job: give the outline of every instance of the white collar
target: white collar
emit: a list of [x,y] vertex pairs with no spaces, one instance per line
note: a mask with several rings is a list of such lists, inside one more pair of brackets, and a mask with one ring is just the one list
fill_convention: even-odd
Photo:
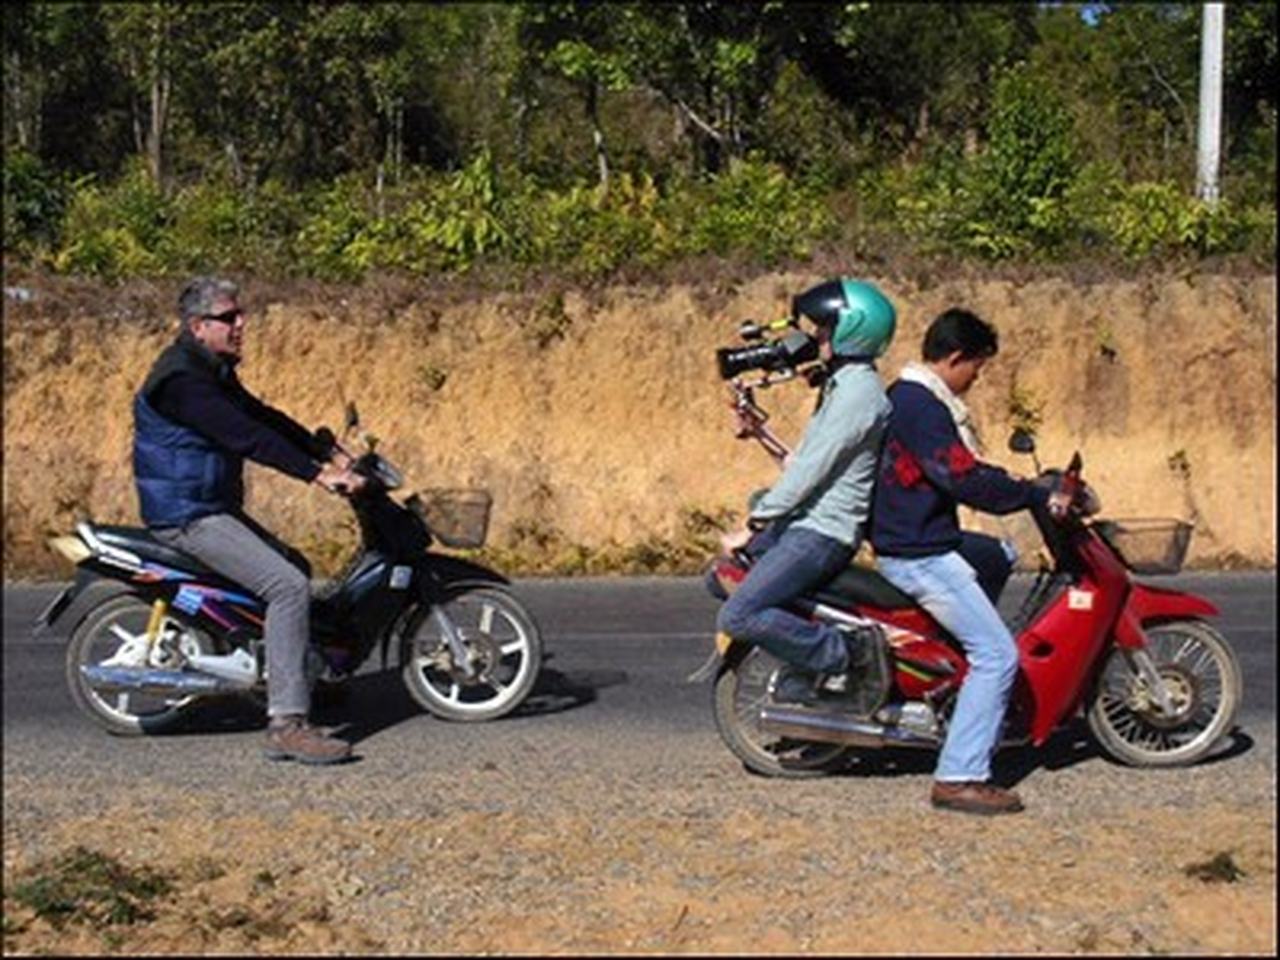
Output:
[[899,375],[901,380],[916,383],[923,386],[948,408],[960,436],[966,447],[975,455],[981,454],[982,443],[968,407],[957,397],[937,373],[930,368],[917,362],[911,361],[906,364]]

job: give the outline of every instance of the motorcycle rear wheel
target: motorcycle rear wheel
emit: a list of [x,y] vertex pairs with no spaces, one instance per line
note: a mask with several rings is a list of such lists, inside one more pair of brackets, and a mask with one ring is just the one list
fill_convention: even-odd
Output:
[[1189,766],[1205,757],[1231,728],[1242,697],[1242,676],[1235,653],[1218,631],[1200,621],[1177,621],[1147,628],[1148,650],[1173,699],[1174,716],[1163,716],[1125,652],[1117,647],[1110,654],[1100,674],[1096,691],[1087,713],[1088,726],[1108,755],[1124,764],[1143,767]]
[[[116,661],[115,665],[142,669],[149,665],[144,662],[133,663],[126,649],[131,641],[137,645],[145,633],[152,611],[151,604],[136,594],[124,594],[106,600],[90,610],[72,631],[65,659],[66,680],[73,701],[82,712],[112,734],[124,736],[166,733],[178,723],[183,712],[197,697],[167,697],[139,692],[101,693],[89,685],[80,668]],[[204,653],[213,653],[213,641],[200,631],[167,616],[161,628],[161,634],[169,632],[182,648]]]
[[732,652],[717,674],[713,688],[713,714],[717,729],[726,746],[749,769],[764,776],[797,779],[822,776],[839,766],[850,749],[844,745],[794,740],[770,734],[760,729],[759,712],[767,697],[770,680],[782,662],[753,646],[744,653]]
[[440,609],[453,623],[481,670],[477,677],[468,679],[460,675],[431,608],[425,605],[416,612],[408,630],[409,641],[401,676],[415,701],[433,715],[451,721],[473,722],[495,719],[514,711],[529,695],[537,680],[543,658],[541,634],[535,621],[514,596],[500,587],[458,588],[441,601]]

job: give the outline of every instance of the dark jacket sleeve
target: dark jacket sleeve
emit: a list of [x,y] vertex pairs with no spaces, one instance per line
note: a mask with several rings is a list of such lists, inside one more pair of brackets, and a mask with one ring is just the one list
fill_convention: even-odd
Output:
[[283,412],[268,405],[241,388],[243,400],[248,411],[255,418],[283,436],[296,446],[305,451],[312,459],[323,461],[328,459],[330,451],[315,437],[313,433]]
[[[178,372],[164,381],[153,393],[152,403],[159,412],[200,432],[216,443],[236,454],[281,471],[309,483],[319,474],[320,468],[308,447],[299,442],[295,431],[278,428],[273,418],[255,416],[253,404],[237,405],[217,384]],[[290,425],[297,430],[303,429],[286,417]],[[268,410],[265,405],[250,397],[251,401]]]
[[935,401],[923,404],[914,412],[916,419],[912,430],[901,433],[898,438],[910,457],[933,485],[959,502],[982,511],[995,514],[1010,513],[1047,500],[1049,491],[1028,481],[1015,478],[999,467],[977,460],[961,439],[949,411],[942,403]]

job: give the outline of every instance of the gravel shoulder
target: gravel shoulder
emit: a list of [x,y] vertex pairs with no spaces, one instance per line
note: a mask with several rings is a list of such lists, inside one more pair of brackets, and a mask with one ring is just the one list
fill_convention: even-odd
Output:
[[[1244,663],[1252,698],[1231,741],[1213,761],[1186,770],[1132,770],[1105,760],[1081,728],[1062,730],[1045,748],[1004,751],[996,772],[1018,786],[1028,812],[991,820],[935,811],[927,805],[932,753],[874,753],[842,774],[809,781],[768,780],[747,774],[717,739],[707,707],[707,690],[678,683],[705,649],[706,600],[692,585],[649,580],[603,585],[572,582],[524,585],[557,651],[550,668],[566,691],[590,686],[593,698],[553,697],[530,715],[479,725],[448,725],[414,710],[395,675],[371,679],[350,711],[336,711],[328,723],[358,717],[357,763],[327,770],[263,761],[256,722],[235,718],[175,737],[113,740],[68,712],[54,652],[6,635],[3,826],[5,954],[775,954],[1134,953],[1275,955],[1276,734],[1273,689],[1258,680],[1274,673],[1274,607],[1270,599],[1244,604],[1243,595],[1273,597],[1272,575],[1187,582],[1242,616],[1232,629],[1260,639]],[[135,923],[54,922],[37,916],[24,892],[78,847],[112,858],[126,871],[164,870],[170,885]]]
[[[126,772],[72,781],[40,775],[29,762],[4,763],[5,953],[639,953],[658,952],[841,953],[1275,953],[1275,723],[1252,731],[1245,752],[1186,771],[1136,771],[1114,766],[1068,736],[1053,742],[1047,767],[1034,768],[1019,785],[1030,810],[1021,816],[987,820],[934,811],[926,805],[929,764],[911,753],[819,781],[771,781],[747,775],[709,735],[674,739],[656,732],[590,743],[571,737],[516,736],[500,762],[472,758],[442,742],[429,770],[405,769],[397,777],[362,763],[322,771],[272,764],[247,795],[238,776],[218,789],[163,780],[130,784]],[[174,873],[176,891],[157,901],[153,920],[128,926],[49,925],[10,897],[36,864],[76,845]],[[1240,872],[1232,882],[1208,882],[1185,872],[1224,853]],[[1004,770],[1029,759],[1017,750],[1001,756]],[[264,763],[246,749],[245,769]]]

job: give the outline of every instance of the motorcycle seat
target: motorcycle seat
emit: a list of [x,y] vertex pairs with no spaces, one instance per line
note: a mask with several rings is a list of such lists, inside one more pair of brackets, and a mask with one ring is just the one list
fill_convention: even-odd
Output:
[[223,580],[227,579],[193,556],[156,540],[148,528],[95,524],[92,528],[95,535],[105,544],[129,551],[145,559],[199,576]]
[[884,609],[900,609],[916,606],[915,600],[897,588],[876,571],[859,565],[851,564],[811,595],[818,602],[835,606],[854,604],[867,604]]

